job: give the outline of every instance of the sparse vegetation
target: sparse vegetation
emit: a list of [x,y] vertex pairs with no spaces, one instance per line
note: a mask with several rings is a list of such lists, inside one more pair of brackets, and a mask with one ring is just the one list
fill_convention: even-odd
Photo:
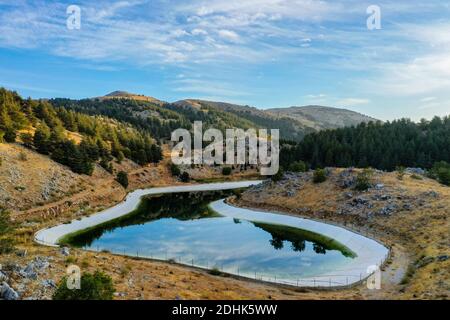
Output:
[[0,254],[4,254],[12,252],[14,249],[14,241],[11,237],[11,233],[13,229],[13,222],[11,221],[9,212],[1,208],[0,209]]
[[433,168],[431,169],[429,174],[431,178],[438,180],[441,183],[445,185],[450,186],[450,163],[444,162],[446,161],[442,161],[434,164]]
[[369,189],[372,185],[373,170],[369,168],[366,168],[356,176],[355,190],[361,191],[365,191]]
[[19,160],[22,161],[26,161],[28,160],[27,155],[25,152],[21,151],[19,154]]
[[232,168],[230,167],[223,167],[222,170],[222,175],[226,176],[231,175],[232,171]]
[[185,171],[186,172],[184,172],[180,175],[180,179],[181,181],[187,183],[185,182],[189,182],[191,178],[190,177],[189,173]]
[[405,169],[406,171],[405,167],[401,166],[397,166],[396,169],[397,173],[397,177],[399,180],[403,180],[403,178],[405,174]]
[[67,277],[64,277],[60,282],[53,296],[53,300],[112,300],[115,290],[112,279],[111,277],[101,272],[97,271],[93,274],[87,273],[82,274],[81,277],[80,289],[76,290],[68,289],[67,284]]
[[220,268],[214,267],[213,268],[209,270],[209,274],[216,276],[221,276],[223,275],[223,271],[222,273],[219,269]]
[[309,169],[308,168],[306,164],[306,163],[300,160],[301,161],[296,161],[291,164],[290,163],[289,169],[290,171],[295,172],[305,172]]
[[320,183],[325,182],[327,178],[326,177],[326,173],[324,169],[321,169],[319,168],[315,170],[313,176],[313,182],[316,183]]
[[172,176],[173,176],[177,177],[181,175],[181,173],[180,169],[176,164],[172,163],[170,165],[170,169]]
[[117,175],[116,181],[117,180],[125,189],[127,188],[129,184],[128,175],[126,172],[122,171],[120,171]]
[[283,178],[284,174],[284,171],[282,167],[279,167],[279,169],[277,173],[271,176],[271,180],[275,182],[279,181]]

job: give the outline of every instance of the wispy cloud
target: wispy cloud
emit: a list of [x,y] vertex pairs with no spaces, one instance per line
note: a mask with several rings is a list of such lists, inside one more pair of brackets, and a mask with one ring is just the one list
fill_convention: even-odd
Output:
[[[405,0],[393,1],[381,0],[376,2],[382,8],[383,30],[368,31],[365,25],[367,7],[373,1],[345,0],[188,0],[183,2],[161,0],[77,1],[82,11],[81,30],[67,30],[66,25],[68,1],[51,2],[42,0],[13,2],[0,0],[0,47],[31,50],[55,56],[73,59],[81,66],[91,69],[112,71],[129,66],[150,70],[157,68],[177,68],[171,80],[185,80],[173,83],[173,92],[183,92],[206,96],[241,98],[263,93],[262,88],[272,88],[266,81],[277,74],[273,70],[282,70],[304,84],[309,82],[307,78],[322,80],[318,88],[308,88],[298,95],[309,103],[327,103],[348,106],[369,106],[387,95],[394,97],[436,97],[433,103],[439,103],[450,97],[450,25],[447,18],[450,13],[449,1],[431,0],[426,2]],[[216,66],[227,66],[239,73],[248,73],[246,84],[236,82],[236,73],[221,74]],[[202,79],[197,75],[204,75],[214,68],[218,74]],[[277,83],[279,91],[285,90],[284,84]],[[184,79],[177,79],[176,74],[184,74]],[[332,83],[328,87],[320,85],[325,82]],[[322,96],[316,92],[327,92]]]

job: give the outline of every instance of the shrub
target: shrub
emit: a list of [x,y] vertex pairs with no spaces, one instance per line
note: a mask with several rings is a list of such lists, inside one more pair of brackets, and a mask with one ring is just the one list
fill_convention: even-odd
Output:
[[126,172],[122,171],[118,172],[116,180],[118,182],[126,189],[127,188],[129,184],[128,175]]
[[213,268],[209,270],[209,274],[216,276],[220,276],[224,274],[216,267],[213,267]]
[[222,174],[226,176],[230,175],[232,172],[232,168],[230,167],[223,167],[222,170]]
[[293,172],[305,172],[307,171],[307,167],[306,163],[300,160],[300,161],[293,162],[289,167],[289,170]]
[[13,252],[15,248],[14,245],[15,243],[13,239],[9,238],[2,238],[4,239],[0,239],[0,255],[3,254],[7,254]]
[[34,139],[33,135],[32,135],[29,133],[21,133],[20,136],[20,138],[24,146],[28,148],[32,148],[33,147]]
[[8,234],[13,230],[13,225],[10,218],[9,212],[1,208],[0,209],[0,254],[11,253],[14,249],[14,240],[9,237],[8,238]]
[[16,139],[16,132],[12,129],[7,129],[4,133],[3,139],[5,142],[14,143]]
[[405,168],[403,166],[399,166],[396,168],[397,174],[397,178],[400,180],[402,180],[405,174]]
[[326,181],[326,173],[324,169],[321,169],[319,168],[315,170],[313,176],[313,182],[316,183],[321,183]]
[[112,174],[113,172],[113,168],[112,164],[108,158],[102,158],[99,164],[103,168],[108,172]]
[[368,189],[372,186],[372,182],[373,170],[371,169],[364,169],[362,172],[357,175],[356,180],[355,186],[354,188],[359,191],[364,191]]
[[22,151],[22,152],[19,153],[19,160],[22,161],[26,161],[28,160],[27,155],[26,153]]
[[431,178],[438,180],[441,183],[445,185],[450,186],[450,164],[444,161],[440,161],[435,163],[429,174]]
[[189,182],[191,178],[190,177],[189,173],[187,172],[183,172],[180,176],[181,181],[184,182]]
[[272,175],[271,180],[275,182],[280,181],[284,176],[284,170],[280,165],[278,172],[276,174]]
[[97,271],[94,274],[86,273],[81,276],[80,289],[76,289],[72,290],[67,288],[67,277],[64,277],[59,284],[53,296],[53,300],[112,300],[115,289],[111,277],[101,272]]
[[178,176],[176,177],[180,176],[181,172],[179,168],[176,164],[172,163],[170,165],[170,169],[172,176]]

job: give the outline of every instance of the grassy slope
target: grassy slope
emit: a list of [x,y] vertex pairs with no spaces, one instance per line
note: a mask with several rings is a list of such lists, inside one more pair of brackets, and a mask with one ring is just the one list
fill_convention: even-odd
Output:
[[[377,292],[360,291],[366,298],[448,298],[448,271],[450,267],[450,260],[439,261],[438,257],[449,254],[449,242],[450,188],[429,179],[417,180],[407,175],[400,181],[394,173],[377,173],[376,180],[386,185],[382,192],[374,190],[360,194],[351,190],[344,190],[336,186],[336,172],[330,180],[322,184],[305,183],[295,195],[290,197],[286,195],[287,186],[273,185],[257,193],[245,192],[239,205],[280,210],[290,214],[309,217],[340,224],[373,237],[392,247],[393,256],[383,276],[385,283],[384,289]],[[352,191],[354,198],[359,196],[370,199],[376,194],[383,193],[391,195],[393,203],[398,205],[398,211],[389,216],[375,214],[367,215],[368,212],[375,212],[387,204],[380,201],[373,201],[374,207],[369,209],[357,210],[355,214],[338,214],[339,210],[349,201],[343,194]],[[428,265],[420,266],[428,258],[432,260]],[[435,198],[429,191],[434,191],[438,194]]]

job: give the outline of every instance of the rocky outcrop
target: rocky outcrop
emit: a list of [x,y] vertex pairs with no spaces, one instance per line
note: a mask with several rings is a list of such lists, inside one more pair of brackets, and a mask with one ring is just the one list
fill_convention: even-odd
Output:
[[19,298],[19,294],[5,282],[2,282],[0,285],[0,298],[6,300],[18,300]]

